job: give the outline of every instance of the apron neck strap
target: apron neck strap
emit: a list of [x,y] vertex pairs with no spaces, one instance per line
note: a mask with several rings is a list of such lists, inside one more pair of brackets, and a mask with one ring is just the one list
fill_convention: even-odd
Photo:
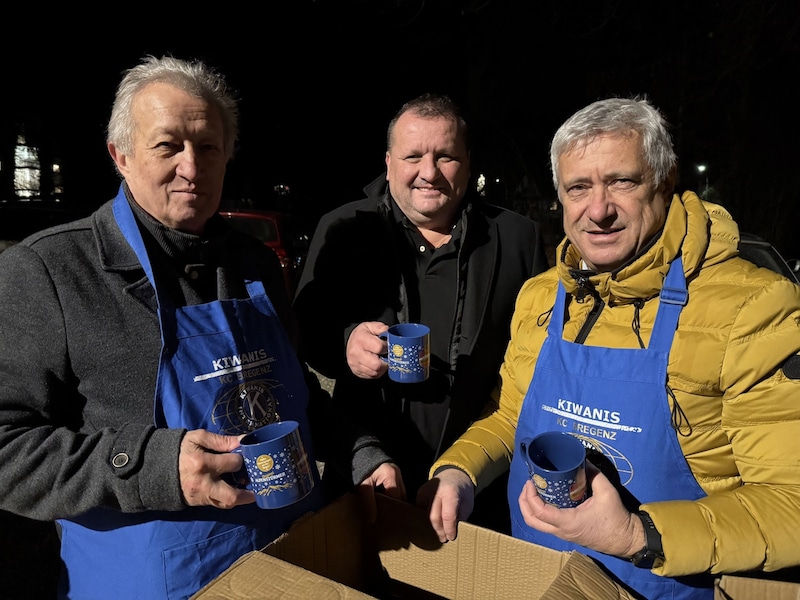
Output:
[[[126,240],[134,251],[147,276],[154,290],[159,308],[172,306],[171,301],[164,295],[159,293],[151,263],[136,219],[125,194],[123,185],[121,185],[118,193],[113,202],[113,214]],[[249,297],[267,295],[262,281],[256,277],[248,278],[245,283]]]
[[[660,303],[648,349],[669,352],[681,312],[688,299],[688,291],[683,268],[682,258],[678,257],[671,264],[660,294]],[[563,331],[566,291],[563,284],[559,281],[554,305],[548,332],[561,338]]]
[[[143,269],[155,292],[159,308],[164,305],[165,299],[160,296],[156,284],[152,266],[137,222],[125,194],[123,185],[121,185],[118,193],[113,202],[113,213],[123,235],[128,243],[134,251]],[[167,300],[165,304],[170,304]]]

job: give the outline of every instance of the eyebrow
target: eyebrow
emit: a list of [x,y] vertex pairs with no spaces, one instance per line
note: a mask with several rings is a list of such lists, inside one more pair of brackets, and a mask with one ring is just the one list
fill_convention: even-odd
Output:
[[[645,178],[645,173],[641,170],[633,170],[631,171],[613,171],[604,175],[602,179],[603,182],[611,181],[621,179],[629,179],[635,181],[643,181]],[[572,185],[579,183],[593,183],[593,178],[589,176],[579,176],[569,180],[564,180],[564,186]]]

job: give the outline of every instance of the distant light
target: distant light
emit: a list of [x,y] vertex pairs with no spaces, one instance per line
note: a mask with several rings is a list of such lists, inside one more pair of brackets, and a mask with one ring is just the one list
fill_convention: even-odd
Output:
[[485,195],[485,185],[486,183],[484,174],[479,174],[476,184],[477,192],[481,195]]
[[706,171],[707,167],[707,165],[703,164],[698,164],[696,167],[698,172],[700,173],[704,173]]

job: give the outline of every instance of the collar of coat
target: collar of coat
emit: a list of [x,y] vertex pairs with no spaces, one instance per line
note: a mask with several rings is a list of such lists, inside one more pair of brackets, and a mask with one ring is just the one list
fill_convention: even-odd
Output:
[[[669,208],[665,225],[656,239],[646,246],[639,255],[615,271],[588,274],[588,282],[605,301],[617,304],[627,304],[636,299],[649,299],[658,295],[672,261],[681,255],[687,282],[701,269],[720,262],[736,255],[738,251],[739,231],[737,225],[728,211],[719,205],[703,201],[693,192],[688,191],[680,195],[674,195]],[[559,278],[569,294],[577,294],[579,285],[574,273],[580,271],[581,257],[575,247],[565,238],[557,249],[557,267]]]

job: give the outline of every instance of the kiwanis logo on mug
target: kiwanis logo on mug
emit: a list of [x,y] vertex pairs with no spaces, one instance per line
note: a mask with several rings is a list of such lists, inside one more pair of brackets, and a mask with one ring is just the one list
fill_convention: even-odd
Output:
[[585,469],[586,450],[581,440],[567,432],[559,431],[549,431],[532,438],[526,438],[520,442],[520,449],[531,479],[534,483],[540,496],[545,502],[563,508],[574,508],[586,498],[587,484]]
[[307,453],[304,448],[297,421],[280,421],[260,428],[243,437],[238,448],[233,451],[243,455],[244,468],[234,476],[236,485],[252,490],[256,496],[256,503],[260,508],[271,509],[287,506],[304,498],[314,488],[314,482]]
[[394,381],[402,383],[415,383],[424,381],[428,378],[430,369],[430,328],[424,325],[413,323],[404,323],[391,326],[388,331],[378,336],[387,341],[388,348],[387,355],[383,360],[388,363],[388,376]]

